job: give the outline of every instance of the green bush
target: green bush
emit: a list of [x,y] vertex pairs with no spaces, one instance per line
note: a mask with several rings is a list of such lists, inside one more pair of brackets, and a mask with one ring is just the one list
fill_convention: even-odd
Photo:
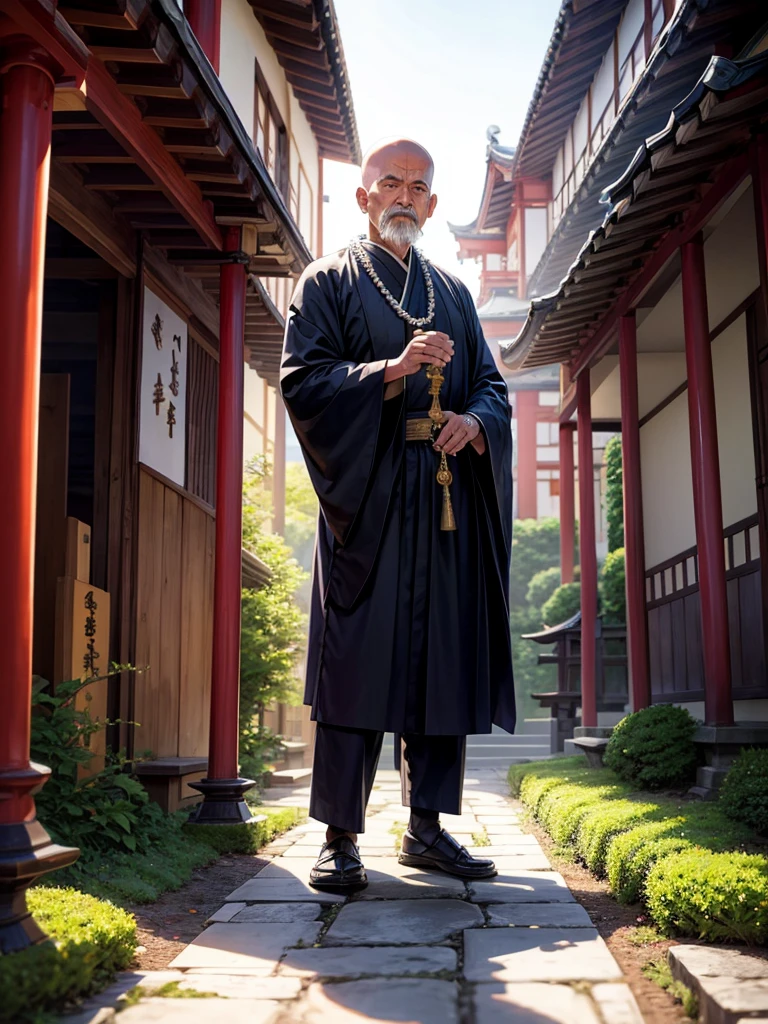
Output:
[[646,884],[646,897],[649,909],[656,923],[668,934],[692,936],[711,942],[738,941],[750,944],[764,944],[768,938],[768,861],[765,857],[741,853],[714,853],[702,850],[687,850],[658,860],[650,872]]
[[629,799],[605,801],[604,797],[581,820],[575,838],[575,846],[580,857],[589,869],[599,876],[604,876],[609,846],[614,838],[627,831],[639,822],[658,812],[658,804],[638,802]]
[[768,834],[768,749],[745,749],[740,755],[727,774],[720,791],[720,802],[727,816],[733,820],[744,823],[760,833]]
[[36,1024],[46,1012],[63,1009],[67,1003],[104,987],[116,972],[128,966],[136,948],[136,922],[132,915],[117,907],[69,888],[34,888],[28,892],[28,904],[37,921],[50,937],[48,941],[17,953],[0,956],[0,1021],[4,1024]]
[[560,567],[554,566],[535,574],[529,583],[526,595],[526,600],[529,606],[534,609],[540,609],[551,597],[560,584]]
[[188,824],[184,831],[192,838],[214,849],[219,853],[254,854],[278,835],[293,827],[305,818],[306,812],[297,808],[289,807],[266,811],[266,820],[234,825],[202,825]]
[[612,625],[624,624],[626,620],[625,559],[624,548],[619,548],[608,554],[602,568],[599,588],[601,601],[601,609],[604,623]]
[[608,551],[612,552],[624,546],[623,495],[623,477],[621,436],[617,435],[608,440],[604,453],[604,460],[606,468],[606,480],[605,505],[608,547]]
[[604,756],[605,765],[626,781],[639,787],[654,790],[687,786],[693,781],[698,761],[698,754],[693,739],[696,723],[687,710],[670,705],[655,705],[626,716],[614,729]]
[[567,621],[580,611],[581,604],[580,591],[580,583],[572,582],[560,585],[542,607],[541,614],[543,622],[548,626],[555,626]]

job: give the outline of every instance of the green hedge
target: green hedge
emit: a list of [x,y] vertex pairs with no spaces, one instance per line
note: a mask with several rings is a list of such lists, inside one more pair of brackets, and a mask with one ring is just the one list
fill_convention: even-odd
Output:
[[14,954],[0,956],[0,1021],[4,1024],[36,1024],[48,1012],[104,987],[117,971],[126,968],[133,957],[136,946],[136,921],[130,913],[109,903],[69,888],[37,887],[28,892],[28,905],[38,922],[50,937],[49,941]]
[[762,944],[768,937],[768,858],[743,852],[755,835],[745,826],[730,821],[719,805],[689,802],[638,792],[608,769],[589,769],[581,757],[513,766],[509,772],[510,787],[558,845],[571,848],[582,863],[599,876],[607,876],[612,892],[621,903],[644,902],[653,921],[667,933],[716,941],[742,941]]
[[762,834],[768,834],[768,749],[744,749],[728,772],[721,788],[721,802],[726,813],[732,820],[742,822]]
[[234,825],[201,825],[187,824],[184,829],[185,834],[196,841],[214,849],[220,854],[230,853],[243,854],[255,853],[274,838],[302,821],[306,816],[306,811],[293,807],[270,809],[254,807],[256,814],[266,814],[266,820]]

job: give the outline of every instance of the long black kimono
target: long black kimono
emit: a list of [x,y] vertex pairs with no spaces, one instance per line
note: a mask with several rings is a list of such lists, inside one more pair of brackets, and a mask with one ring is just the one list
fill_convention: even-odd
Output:
[[[281,375],[282,393],[321,505],[315,558],[305,699],[318,723],[368,730],[455,736],[490,732],[492,722],[513,732],[515,715],[508,604],[512,496],[510,412],[506,386],[487,347],[469,292],[459,280],[432,265],[437,312],[427,328],[445,332],[455,343],[454,356],[446,368],[440,403],[444,410],[474,413],[482,423],[487,449],[481,457],[469,445],[448,462],[453,474],[451,494],[457,525],[455,533],[440,530],[442,490],[434,480],[439,458],[430,443],[405,441],[406,418],[426,416],[430,403],[425,372],[407,376],[400,394],[385,398],[384,371],[388,360],[400,355],[413,331],[392,309],[347,250],[314,262],[303,274],[294,296],[286,334]],[[426,287],[418,259],[412,253],[407,270],[381,247],[365,242],[378,275],[412,316],[426,315]]]

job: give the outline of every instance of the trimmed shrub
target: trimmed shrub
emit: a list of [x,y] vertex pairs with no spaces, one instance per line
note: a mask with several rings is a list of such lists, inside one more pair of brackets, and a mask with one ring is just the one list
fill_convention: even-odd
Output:
[[128,966],[136,948],[136,922],[132,915],[114,905],[68,888],[40,887],[28,891],[28,904],[37,921],[50,937],[49,941],[13,954],[0,956],[0,992],[4,993],[0,1006],[0,1020],[5,1024],[25,1024],[39,1020],[43,1013],[61,1009],[69,1002],[104,987],[116,972]]
[[646,897],[649,909],[656,923],[668,934],[694,936],[709,942],[739,941],[751,944],[763,944],[768,938],[768,860],[761,856],[739,853],[713,853],[702,850],[689,850],[660,859],[649,873],[646,885]]
[[604,875],[609,844],[617,836],[651,815],[660,811],[657,804],[635,802],[631,800],[613,800],[607,803],[602,798],[598,804],[582,818],[575,837],[575,846],[579,855],[589,869],[599,876]]
[[543,605],[541,611],[542,619],[547,626],[555,626],[567,621],[575,615],[580,609],[580,582],[564,583],[556,589],[552,595]]
[[688,786],[693,780],[698,762],[698,753],[693,740],[696,724],[687,710],[670,705],[655,705],[626,716],[614,729],[604,756],[604,764],[627,782],[649,790]]
[[734,821],[741,822],[763,834],[768,833],[768,749],[747,749],[742,752],[729,771],[722,785],[720,793],[720,803],[726,815]]
[[557,565],[536,573],[529,583],[526,595],[526,601],[533,608],[540,609],[551,597],[560,584],[560,569]]
[[602,568],[600,583],[600,594],[603,620],[606,624],[615,625],[624,624],[626,620],[625,558],[623,546],[608,554]]

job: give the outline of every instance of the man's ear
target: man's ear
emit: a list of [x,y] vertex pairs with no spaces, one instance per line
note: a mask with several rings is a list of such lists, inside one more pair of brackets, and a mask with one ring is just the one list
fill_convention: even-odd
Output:
[[368,213],[368,192],[361,185],[356,192],[356,199],[360,210],[364,213]]
[[437,195],[433,193],[430,197],[427,213],[427,217],[430,218],[432,217],[434,212],[437,205],[438,199]]

